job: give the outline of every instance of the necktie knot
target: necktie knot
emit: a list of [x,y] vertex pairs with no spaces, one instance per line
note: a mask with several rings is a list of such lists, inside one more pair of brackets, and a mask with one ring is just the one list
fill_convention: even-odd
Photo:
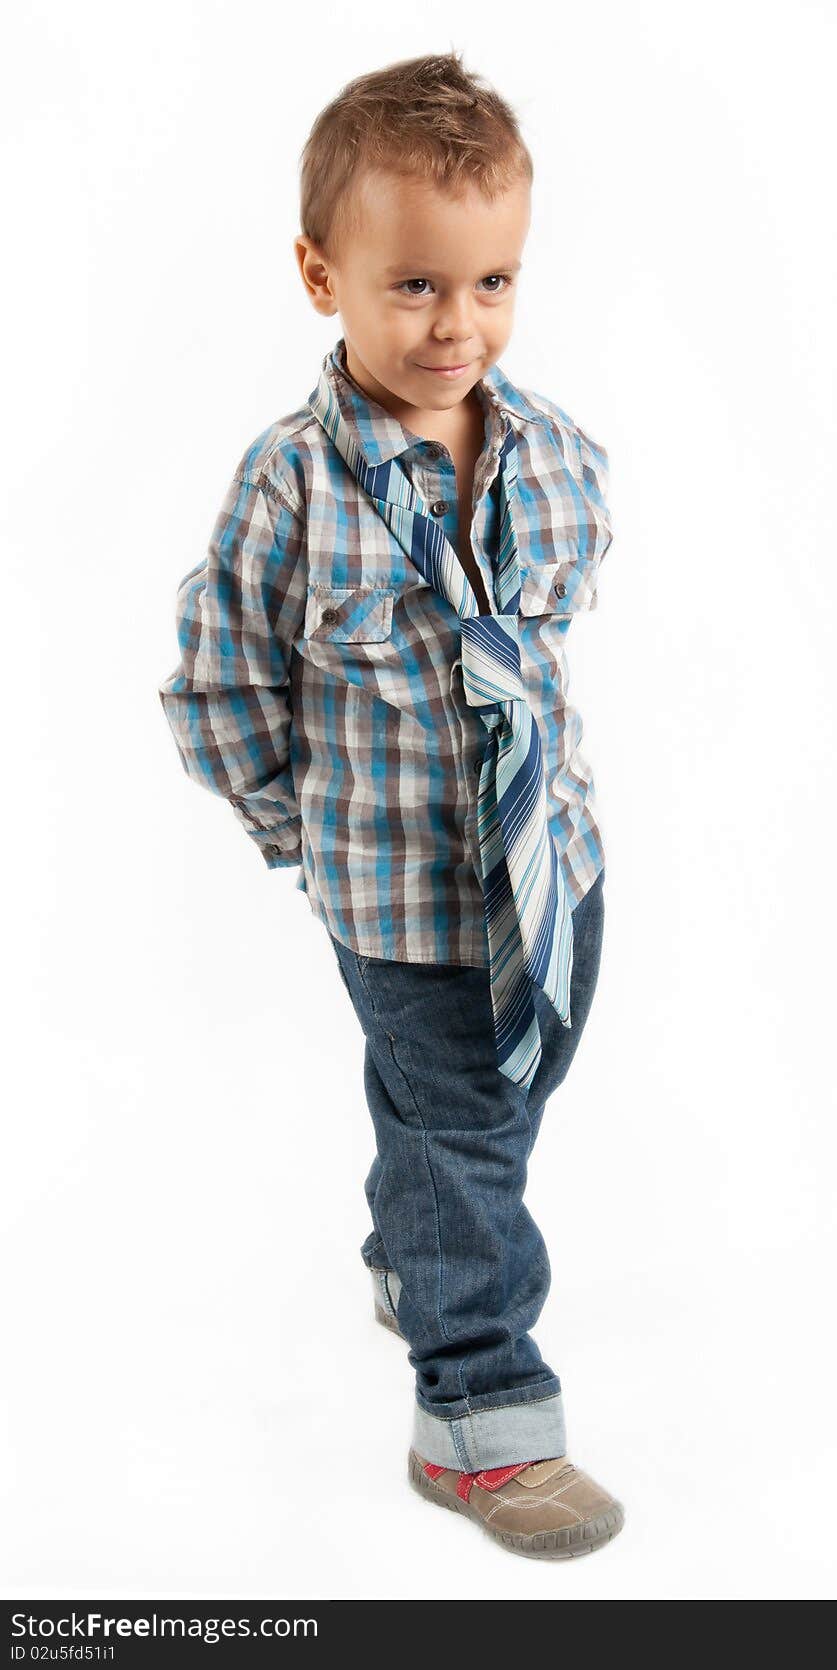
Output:
[[518,615],[488,614],[463,618],[461,622],[461,654],[464,692],[469,705],[474,707],[493,706],[499,703],[526,700],[522,679]]

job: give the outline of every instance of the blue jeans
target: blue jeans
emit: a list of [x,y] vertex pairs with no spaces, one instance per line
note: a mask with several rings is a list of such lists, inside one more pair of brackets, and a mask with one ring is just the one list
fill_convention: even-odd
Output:
[[413,1444],[424,1460],[469,1472],[567,1453],[560,1380],[542,1357],[531,1333],[549,1289],[550,1267],[543,1237],[523,1202],[528,1160],[547,1101],[565,1078],[583,1032],[598,977],[604,921],[604,870],[573,912],[572,1026],[567,1030],[539,988],[532,988],[542,1040],[542,1058],[528,1092],[512,1083],[497,1068],[488,969],[436,963],[409,963],[363,956],[330,935],[342,977],[366,1038],[363,1078],[378,1150],[365,1185],[374,1227],[360,1251],[368,1267],[396,1272],[397,1316],[416,1376]]

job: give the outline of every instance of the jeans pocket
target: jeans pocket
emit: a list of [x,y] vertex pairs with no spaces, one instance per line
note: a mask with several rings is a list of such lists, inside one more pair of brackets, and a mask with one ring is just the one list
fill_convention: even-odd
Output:
[[373,956],[366,954],[354,953],[356,963],[358,967],[359,971],[365,971],[369,966],[378,967],[385,967],[393,960],[386,958]]

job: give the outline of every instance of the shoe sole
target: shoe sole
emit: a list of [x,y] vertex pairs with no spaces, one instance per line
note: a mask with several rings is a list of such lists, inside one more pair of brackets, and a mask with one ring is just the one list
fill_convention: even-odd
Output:
[[619,1503],[595,1518],[576,1525],[530,1535],[493,1529],[478,1511],[460,1498],[441,1490],[428,1477],[413,1450],[409,1454],[409,1482],[424,1500],[458,1513],[474,1521],[490,1536],[508,1550],[530,1558],[552,1560],[577,1558],[595,1551],[604,1546],[618,1534],[624,1523],[624,1510]]

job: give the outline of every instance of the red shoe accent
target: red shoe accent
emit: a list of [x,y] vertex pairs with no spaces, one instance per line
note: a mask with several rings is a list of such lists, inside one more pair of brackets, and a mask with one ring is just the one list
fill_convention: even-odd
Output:
[[[532,1464],[528,1461],[522,1463],[474,1473],[459,1472],[457,1477],[456,1494],[463,1502],[468,1502],[474,1483],[490,1493],[497,1490]],[[431,1480],[435,1480],[446,1469],[435,1464],[424,1463],[424,1471]]]

